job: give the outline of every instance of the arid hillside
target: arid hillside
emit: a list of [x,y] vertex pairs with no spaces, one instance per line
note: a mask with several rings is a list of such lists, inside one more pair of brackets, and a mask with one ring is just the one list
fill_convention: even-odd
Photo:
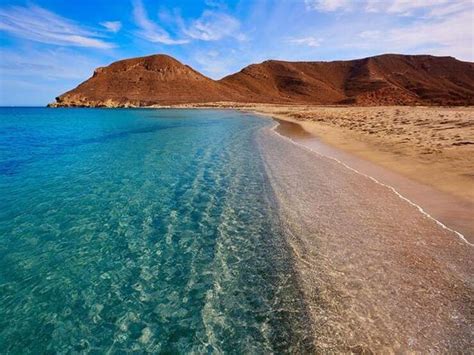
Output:
[[74,89],[59,96],[51,106],[128,107],[224,101],[251,103],[294,103],[317,104],[382,105],[474,105],[474,63],[460,61],[450,57],[437,57],[425,55],[403,55],[387,54],[358,60],[323,62],[289,62],[272,60],[248,66],[239,72],[216,81],[206,77],[193,69],[166,55],[155,55],[118,61],[106,67],[96,69],[92,77]]
[[94,72],[93,76],[74,89],[63,94],[56,98],[56,106],[116,107],[131,106],[145,106],[162,103],[172,104],[183,103],[190,103],[225,100],[233,94],[232,90],[211,79],[206,77],[188,66],[167,55],[155,55],[118,61],[106,67],[97,68]]
[[299,62],[269,61],[248,66],[238,73],[229,76],[219,81],[237,91],[251,102],[276,102],[326,104],[395,105],[418,104],[474,104],[474,63],[461,62],[451,57],[436,57],[424,55],[414,56],[388,54],[374,57],[348,61],[320,62]]

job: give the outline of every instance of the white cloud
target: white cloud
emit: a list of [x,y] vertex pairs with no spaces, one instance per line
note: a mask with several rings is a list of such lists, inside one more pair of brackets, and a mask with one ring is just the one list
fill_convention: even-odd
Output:
[[186,28],[183,28],[183,32],[188,36],[194,39],[197,39],[205,41],[214,41],[219,40],[225,37],[233,37],[239,40],[244,40],[245,36],[239,32],[240,26],[240,22],[235,18],[225,13],[206,10],[201,16],[201,17],[191,22],[190,26]]
[[172,39],[169,33],[158,25],[149,19],[145,9],[141,0],[135,0],[133,4],[133,12],[134,18],[139,29],[138,34],[143,38],[151,42],[157,43],[161,43],[169,45],[185,44],[189,42],[189,40],[183,39]]
[[474,17],[474,3],[470,0],[454,0],[449,3],[445,4],[446,5],[436,7],[430,10],[428,14],[429,17],[443,17],[451,15],[457,13],[465,11],[469,13]]
[[359,32],[359,34],[349,42],[347,37],[343,36],[332,39],[338,43],[342,43],[346,47],[375,51],[380,53],[395,52],[400,53],[427,54],[447,56],[453,56],[459,59],[471,61],[474,60],[474,30],[472,32],[473,14],[468,12],[461,12],[444,17],[439,17],[421,18],[414,22],[405,25],[401,24],[397,24],[387,27],[374,30],[367,30]]
[[471,0],[391,0],[366,0],[366,4],[365,9],[370,12],[384,12],[394,14],[407,16],[412,15],[415,13],[425,13],[428,17],[435,16],[444,16],[456,12],[472,9],[473,4]]
[[425,12],[430,16],[438,16],[460,11],[472,11],[473,5],[473,0],[360,0],[356,1],[344,0],[305,0],[305,5],[308,10],[314,10],[322,12],[328,12],[352,10],[360,10],[368,12],[382,12],[400,15],[411,15],[415,12]]
[[415,13],[423,13],[428,17],[443,16],[462,11],[472,11],[473,4],[472,0],[395,0],[366,0],[365,10],[369,12],[384,12],[393,14],[409,16]]
[[315,37],[308,36],[310,37],[296,38],[292,38],[287,41],[288,43],[296,45],[303,45],[311,47],[319,47],[321,42],[321,40]]
[[311,10],[315,10],[323,12],[330,12],[338,10],[344,10],[348,9],[351,5],[351,4],[350,0],[305,0],[305,4],[307,9]]
[[359,37],[366,40],[375,40],[380,38],[381,34],[381,32],[377,30],[367,30],[369,31],[364,31],[359,34]]
[[[231,37],[241,41],[246,40],[246,36],[240,31],[240,22],[234,17],[225,12],[225,6],[218,2],[211,1],[205,4],[213,8],[203,11],[198,18],[185,19],[181,16],[179,8],[175,8],[171,11],[165,8],[161,8],[159,12],[157,21],[150,20],[143,5],[142,0],[134,0],[133,12],[136,23],[140,29],[138,33],[142,38],[152,42],[158,42],[166,44],[179,44],[188,43],[193,40],[210,41],[217,41],[227,37]],[[169,32],[162,27],[158,25],[158,21],[164,24],[169,28],[178,29],[181,39],[173,39]]]
[[238,49],[225,47],[215,48],[207,50],[196,50],[190,53],[189,64],[205,75],[214,79],[219,79],[224,76],[242,69],[243,65],[242,60],[245,53]]
[[[351,58],[361,56],[369,56],[384,53],[426,54],[448,56],[453,56],[461,60],[474,61],[474,0],[357,0],[357,6],[341,7],[336,13],[344,11],[344,18],[327,17],[324,25],[306,23],[306,33],[317,34],[319,38],[331,39],[330,49],[326,45],[318,51],[319,56],[329,52],[328,57],[332,59],[335,53],[342,58]],[[306,55],[312,58],[311,49],[302,47],[297,52],[297,56]],[[316,6],[323,5],[318,1],[310,1],[311,11],[317,10]],[[326,10],[334,9],[336,5],[341,6],[341,3],[332,3],[325,7]],[[304,24],[293,33],[302,33]],[[311,18],[311,12],[305,15]],[[287,58],[292,55],[286,54]]]
[[417,1],[409,0],[393,0],[392,4],[387,8],[387,12],[392,13],[396,13],[409,14],[414,11],[422,9],[431,8],[439,5],[443,5],[456,0],[415,0]]
[[107,29],[109,31],[113,33],[115,33],[119,32],[122,27],[122,23],[119,21],[105,21],[107,22],[102,22],[101,25]]
[[14,78],[23,77],[30,80],[39,79],[48,81],[57,79],[76,80],[84,80],[91,76],[94,68],[105,65],[105,63],[88,56],[82,55],[75,50],[61,48],[44,50],[35,50],[29,47],[12,50],[6,50],[4,49],[0,51],[0,77],[5,78],[9,77]]
[[37,6],[32,5],[27,7],[14,6],[0,10],[0,30],[8,32],[18,37],[42,43],[69,46],[104,48],[112,48],[114,45],[99,39],[100,35],[97,33],[82,27],[70,20]]
[[391,30],[384,36],[387,43],[390,46],[410,49],[415,49],[420,47],[429,48],[432,54],[456,56],[461,59],[470,60],[474,60],[474,31],[472,31],[473,18],[473,14],[469,12],[463,12],[441,20],[424,22],[419,22],[409,26],[396,28]]
[[62,47],[52,47],[40,50],[33,49],[30,45],[20,48],[0,50],[0,105],[42,105],[54,101],[54,97],[75,87],[81,82],[91,76],[94,68],[107,64],[102,60],[81,54],[77,49]]

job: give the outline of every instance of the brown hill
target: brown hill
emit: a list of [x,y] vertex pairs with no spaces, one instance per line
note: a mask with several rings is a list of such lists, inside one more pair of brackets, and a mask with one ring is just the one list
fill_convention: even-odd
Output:
[[217,81],[207,78],[191,68],[166,55],[156,55],[119,61],[104,68],[98,68],[92,77],[74,89],[58,97],[54,106],[143,106],[157,104],[201,103],[223,101],[281,103],[383,105],[407,105],[416,104],[439,105],[474,105],[474,63],[460,61],[450,57],[437,57],[425,55],[413,56],[388,54],[356,60],[325,62],[290,62],[269,60],[259,64],[253,64],[236,73]]
[[220,82],[239,92],[251,101],[262,102],[289,102],[327,104],[341,103],[371,105],[398,104],[474,104],[474,63],[463,62],[451,57],[438,57],[423,55],[414,56],[400,55],[383,55],[357,60],[325,62],[300,62],[268,61],[247,67],[238,73],[223,78]]
[[56,98],[56,106],[145,106],[159,103],[174,104],[226,100],[232,93],[227,88],[212,79],[208,78],[186,65],[167,55],[153,55],[150,56],[123,60],[115,62],[106,67],[97,68],[94,72],[93,76],[74,89]]

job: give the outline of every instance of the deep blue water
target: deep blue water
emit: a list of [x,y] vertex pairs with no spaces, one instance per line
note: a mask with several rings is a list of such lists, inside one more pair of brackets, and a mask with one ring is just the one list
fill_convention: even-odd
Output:
[[305,307],[292,266],[292,259],[281,230],[278,213],[256,141],[256,133],[273,122],[235,111],[171,110],[0,108],[0,353],[138,352],[258,353],[311,350],[311,339]]

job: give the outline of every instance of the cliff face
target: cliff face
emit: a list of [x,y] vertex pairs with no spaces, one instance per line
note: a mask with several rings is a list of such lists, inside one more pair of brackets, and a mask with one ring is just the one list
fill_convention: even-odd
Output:
[[391,55],[384,55],[356,60],[327,62],[299,62],[269,61],[248,66],[239,72],[216,81],[206,77],[189,67],[166,55],[151,56],[118,61],[106,67],[96,69],[93,76],[74,89],[59,96],[51,106],[127,107],[223,101],[277,103],[336,104],[375,105],[408,105],[415,104],[438,105],[474,105],[474,63],[459,61],[450,57]]

